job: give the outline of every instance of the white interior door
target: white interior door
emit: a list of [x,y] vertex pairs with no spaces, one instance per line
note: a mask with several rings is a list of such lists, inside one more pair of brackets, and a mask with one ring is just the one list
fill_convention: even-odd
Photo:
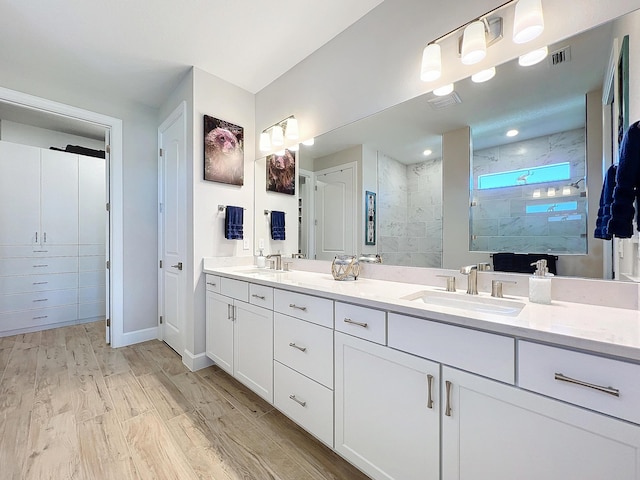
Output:
[[316,238],[315,245],[316,251],[315,258],[321,260],[331,260],[337,255],[345,254],[352,255],[357,254],[355,236],[356,230],[354,225],[355,213],[355,164],[347,164],[338,167],[317,172],[315,186]]
[[184,264],[186,259],[186,123],[185,104],[183,103],[163,123],[159,129],[160,164],[159,175],[159,240],[160,266],[159,285],[160,337],[177,352],[182,355],[184,343],[185,300],[187,281],[187,277]]

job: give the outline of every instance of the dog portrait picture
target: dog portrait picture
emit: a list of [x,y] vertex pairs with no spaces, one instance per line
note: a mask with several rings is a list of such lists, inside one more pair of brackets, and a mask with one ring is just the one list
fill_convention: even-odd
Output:
[[267,157],[266,180],[266,190],[291,195],[295,195],[295,153],[286,149],[283,155],[272,154]]
[[204,180],[235,185],[243,186],[244,174],[244,128],[231,123],[205,115],[204,120]]

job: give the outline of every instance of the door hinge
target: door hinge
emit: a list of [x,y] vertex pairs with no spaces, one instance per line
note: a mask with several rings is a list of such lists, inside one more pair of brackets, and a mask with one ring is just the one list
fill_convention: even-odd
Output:
[[159,150],[159,156],[162,157],[163,155],[163,150],[161,147]]
[[106,148],[106,153],[109,154],[111,153],[110,145],[106,145],[105,150]]
[[106,211],[109,212],[110,212],[110,203],[106,203]]
[[318,187],[316,186],[314,186],[314,190],[317,191],[318,189]]
[[159,262],[159,268],[163,268],[163,262],[161,259]]
[[316,218],[314,221],[314,226],[317,226],[318,224],[318,222]]
[[106,320],[106,326],[109,327],[111,326],[110,320],[108,317]]
[[163,213],[163,203],[159,203],[159,213]]
[[163,316],[160,316],[159,319],[159,323],[162,324],[163,324]]
[[110,269],[110,262],[108,259],[106,262],[106,269]]

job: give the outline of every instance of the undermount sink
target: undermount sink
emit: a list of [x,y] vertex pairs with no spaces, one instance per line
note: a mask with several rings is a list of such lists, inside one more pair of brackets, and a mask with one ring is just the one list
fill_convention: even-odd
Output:
[[476,312],[507,316],[518,316],[526,304],[517,301],[500,298],[472,296],[464,293],[437,291],[423,290],[407,296],[403,297],[404,300],[416,301],[431,305],[454,308]]

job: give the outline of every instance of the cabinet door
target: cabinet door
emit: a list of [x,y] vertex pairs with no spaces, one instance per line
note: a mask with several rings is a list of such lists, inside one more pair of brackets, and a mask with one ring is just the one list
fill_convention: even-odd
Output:
[[243,302],[235,301],[234,344],[234,351],[233,376],[270,403],[273,403],[273,312],[269,310]]
[[233,376],[233,326],[232,304],[233,300],[227,297],[211,292],[206,292],[206,354],[210,358],[222,369]]
[[41,244],[78,244],[78,156],[64,152],[49,150],[41,150],[42,167],[41,174]]
[[640,480],[640,427],[474,375],[445,367],[442,373],[442,389],[446,407],[446,382],[450,382],[450,416],[443,410],[442,424],[443,480],[474,479],[510,480],[563,480],[570,479],[593,480],[611,479],[622,480]]
[[374,479],[397,480],[426,480],[439,478],[440,438],[438,389],[439,365],[429,361],[376,344],[336,332],[335,337],[335,450]]
[[40,149],[33,147],[0,141],[0,245],[31,245],[40,240],[39,234],[40,224]]
[[[106,232],[106,186],[105,159],[93,157],[78,156],[78,166],[79,230],[79,243],[87,245],[104,245]],[[103,248],[101,253],[105,252]]]

